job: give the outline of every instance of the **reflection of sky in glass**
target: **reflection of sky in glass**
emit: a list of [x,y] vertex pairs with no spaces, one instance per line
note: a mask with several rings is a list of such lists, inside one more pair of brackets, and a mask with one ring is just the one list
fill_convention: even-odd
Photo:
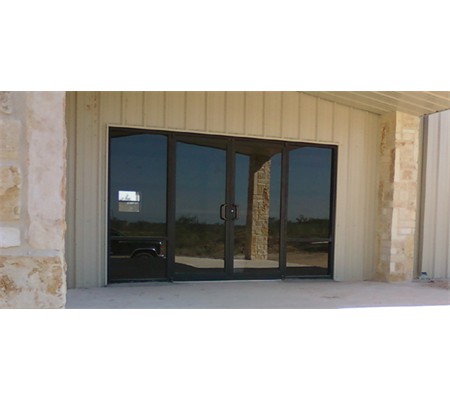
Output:
[[[111,137],[110,162],[110,194],[111,216],[123,220],[132,222],[144,220],[151,222],[166,222],[166,180],[167,158],[167,140],[165,136],[152,134],[139,134],[139,135],[115,137]],[[126,213],[118,211],[118,195],[119,191],[139,192],[141,202],[140,206],[141,212],[137,213]]]
[[332,158],[332,150],[325,148],[305,147],[290,151],[289,166],[289,185],[288,208],[288,220],[295,221],[295,219],[301,215],[307,218],[328,218],[330,209],[330,193]]
[[238,154],[236,156],[236,165],[235,170],[236,174],[235,183],[235,203],[239,208],[239,218],[235,222],[236,225],[245,225],[247,216],[248,182],[249,167],[250,157],[246,155]]
[[225,203],[225,198],[226,154],[224,150],[182,143],[178,142],[176,150],[176,218],[183,216],[187,216],[191,217],[196,216],[200,222],[215,223],[221,223],[219,215],[219,209],[221,204]]
[[[164,135],[150,134],[140,134],[131,136],[112,137],[110,157],[111,173],[111,212],[114,217],[132,222],[142,220],[153,222],[166,222],[167,139]],[[185,216],[197,216],[201,222],[220,223],[219,208],[225,201],[226,151],[221,149],[178,142],[176,154],[176,188],[177,192],[176,217]],[[327,148],[303,147],[290,151],[290,158],[288,212],[288,219],[293,221],[301,215],[311,218],[328,218],[330,207],[330,190],[332,159],[332,150]],[[235,184],[236,202],[240,207],[240,218],[235,222],[243,226],[246,222],[249,162],[250,156],[242,154],[236,154],[236,179]],[[272,156],[271,171],[270,217],[279,219],[281,166],[281,153]],[[119,213],[118,208],[118,190],[139,192],[141,196],[141,213]]]

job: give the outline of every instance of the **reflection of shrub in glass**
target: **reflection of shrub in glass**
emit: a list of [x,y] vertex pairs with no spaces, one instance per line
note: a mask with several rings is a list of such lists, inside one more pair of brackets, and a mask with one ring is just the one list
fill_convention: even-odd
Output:
[[203,257],[216,258],[221,259],[224,255],[224,226],[220,223],[210,224],[199,221],[197,216],[191,216],[183,215],[178,218],[176,222],[176,240],[177,256]]
[[329,218],[322,219],[316,218],[307,218],[302,215],[296,218],[296,222],[290,221],[287,222],[287,231],[289,237],[306,238],[311,238],[315,237],[322,238],[328,238],[329,234]]
[[166,235],[166,223],[155,223],[151,222],[143,221],[130,222],[125,220],[121,220],[117,218],[112,218],[110,221],[110,228],[114,230],[118,231],[127,236],[153,236],[160,237]]

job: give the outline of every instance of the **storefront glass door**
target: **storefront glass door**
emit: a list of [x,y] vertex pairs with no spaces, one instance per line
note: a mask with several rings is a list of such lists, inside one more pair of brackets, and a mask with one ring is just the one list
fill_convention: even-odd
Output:
[[225,278],[225,263],[226,225],[223,215],[226,202],[227,162],[227,141],[218,139],[212,141],[207,138],[196,137],[194,138],[179,138],[176,142],[175,153],[176,157],[175,174],[175,262],[174,269],[175,274],[194,277],[202,275],[207,277],[207,275]]
[[331,146],[320,146],[191,134],[147,131],[111,127],[110,134],[109,218],[109,247],[108,282],[163,279],[180,280],[267,278],[332,276],[332,260],[334,237],[334,213],[336,149]]

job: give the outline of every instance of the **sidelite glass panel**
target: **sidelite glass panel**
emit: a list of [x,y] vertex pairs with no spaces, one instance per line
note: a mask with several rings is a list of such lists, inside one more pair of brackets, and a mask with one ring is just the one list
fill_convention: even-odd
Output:
[[176,144],[176,162],[175,243],[175,272],[191,274],[199,273],[224,272],[225,240],[225,226],[224,221],[221,217],[221,211],[224,212],[226,179],[226,142],[221,140],[215,140],[199,138],[180,138]]
[[167,139],[164,135],[146,134],[131,134],[125,131],[113,130],[110,137],[109,224],[109,253],[108,282],[162,278],[166,276],[166,203],[167,159]]
[[281,175],[281,145],[267,142],[252,142],[236,141],[235,187],[235,202],[239,211],[238,216],[234,221],[234,272],[248,274],[256,276],[266,274],[272,270],[279,271],[280,207]]
[[332,149],[316,147],[300,147],[289,151],[289,184],[287,214],[287,241],[286,246],[287,274],[292,276],[311,275],[325,275],[329,274],[328,256],[330,251],[331,233],[330,227],[331,203],[331,188],[333,157]]

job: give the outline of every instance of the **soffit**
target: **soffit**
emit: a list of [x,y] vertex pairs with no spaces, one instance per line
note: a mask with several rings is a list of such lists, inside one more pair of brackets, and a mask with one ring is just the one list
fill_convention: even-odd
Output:
[[450,109],[450,91],[444,91],[367,91],[307,91],[306,93],[328,100],[345,105],[361,109],[378,114],[383,114],[395,111],[399,111],[418,116],[421,116],[445,110]]

